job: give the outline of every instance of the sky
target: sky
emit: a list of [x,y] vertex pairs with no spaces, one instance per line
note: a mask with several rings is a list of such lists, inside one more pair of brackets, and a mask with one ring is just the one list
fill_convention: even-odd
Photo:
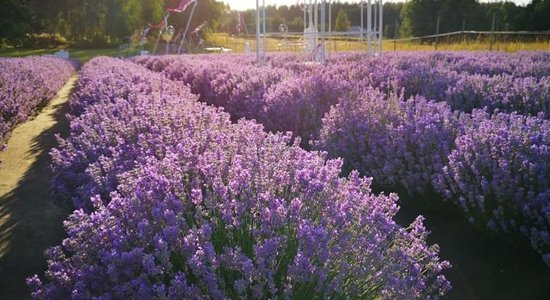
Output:
[[[229,4],[232,9],[242,10],[251,9],[255,8],[256,0],[224,0],[224,2]],[[291,5],[300,2],[300,3],[304,0],[265,0],[266,5],[274,5],[272,4],[281,5]],[[514,2],[519,5],[525,5],[532,1],[530,0],[508,0]],[[339,2],[355,2],[359,3],[359,0],[342,0]],[[481,2],[491,2],[495,0],[481,0]],[[395,0],[393,2],[400,2]],[[261,5],[262,0],[260,0]]]

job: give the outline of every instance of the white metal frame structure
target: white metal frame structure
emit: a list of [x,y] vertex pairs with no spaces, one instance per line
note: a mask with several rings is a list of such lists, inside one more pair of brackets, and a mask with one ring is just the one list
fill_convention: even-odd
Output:
[[256,0],[256,59],[259,64],[265,61],[267,50],[267,37],[266,24],[267,20],[266,15],[266,9],[265,0],[262,0],[262,3],[260,7],[260,1]]
[[309,54],[311,58],[314,62],[321,63],[325,62],[327,49],[326,45],[327,39],[326,19],[327,4],[329,8],[329,41],[332,37],[331,30],[331,2],[324,0],[309,0],[309,2],[304,1],[302,8],[304,12],[304,35],[303,39],[305,44],[304,51]]
[[[332,20],[332,0],[303,0],[301,5],[304,13],[304,31],[303,36],[304,46],[304,50],[312,60],[318,63],[323,63],[327,59],[327,52],[330,59],[333,43]],[[380,55],[383,51],[383,0],[360,0],[361,16],[361,26],[359,40],[361,44],[365,44],[365,15],[364,8],[367,7],[366,18],[367,23],[366,32],[367,53],[370,55]],[[259,63],[265,61],[267,49],[266,12],[265,0],[262,1],[260,6],[260,0],[256,0],[256,58]],[[326,19],[327,7],[328,5],[328,38],[327,36]],[[327,50],[327,39],[329,42],[329,46]]]
[[360,7],[361,5],[361,17],[360,42],[364,44],[364,11],[365,5],[367,8],[367,53],[370,55],[380,55],[383,50],[383,0],[361,0]]

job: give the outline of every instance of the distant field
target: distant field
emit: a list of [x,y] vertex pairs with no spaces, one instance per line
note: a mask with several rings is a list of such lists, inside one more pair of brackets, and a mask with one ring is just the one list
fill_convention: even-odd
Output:
[[[206,40],[211,45],[233,49],[234,52],[244,52],[245,46],[245,42],[248,41],[251,50],[255,49],[255,38],[251,35],[248,39],[241,37],[232,37],[226,34],[209,34]],[[543,50],[550,51],[550,41],[524,42],[508,41],[506,42],[497,42],[493,44],[493,50],[509,52]],[[442,51],[487,51],[491,49],[490,40],[479,40],[475,41],[462,41],[446,43],[442,42],[438,44],[437,50]],[[383,51],[428,51],[435,50],[435,45],[432,43],[421,43],[413,41],[396,41],[388,39],[383,41]],[[281,51],[288,52],[293,52],[302,51],[299,44],[300,39],[290,37],[285,40],[276,38],[267,38],[267,49],[271,52]],[[327,49],[337,52],[340,51],[348,51],[367,50],[367,45],[356,40],[350,39],[335,38],[332,43],[328,43]]]
[[[207,34],[206,41],[207,46],[222,47],[231,49],[237,53],[241,53],[245,52],[245,43],[248,42],[250,51],[254,51],[255,47],[255,39],[252,34],[249,38],[239,37],[232,37],[225,33]],[[69,48],[70,57],[78,60],[83,64],[94,57],[101,56],[125,57],[137,54],[116,48],[92,49],[73,49]],[[498,51],[510,52],[523,51],[550,51],[550,41],[524,42],[517,42],[509,41],[507,42],[497,42],[493,44],[493,50]],[[442,42],[438,44],[437,50],[442,51],[488,51],[491,46],[489,40]],[[432,43],[421,43],[414,41],[404,41],[384,40],[383,45],[384,52],[399,51],[434,51],[436,46]],[[290,36],[286,39],[278,38],[267,38],[267,48],[269,52],[301,52],[303,48],[301,43],[301,39],[296,36]],[[356,51],[367,50],[367,45],[356,40],[348,38],[334,37],[332,43],[327,43],[327,50],[334,52]],[[18,49],[11,48],[7,49],[0,49],[0,57],[18,57],[34,55],[52,54],[61,49]],[[164,49],[164,44],[160,44],[161,49]]]

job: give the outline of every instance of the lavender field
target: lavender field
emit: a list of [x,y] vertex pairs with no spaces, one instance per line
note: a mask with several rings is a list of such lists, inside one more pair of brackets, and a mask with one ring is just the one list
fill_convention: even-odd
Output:
[[49,100],[53,98],[75,70],[74,64],[69,61],[49,56],[37,57],[17,58],[0,58],[0,149],[2,148],[10,132],[14,126],[26,120],[33,115]]
[[[273,55],[261,66],[247,55],[143,56],[127,59],[97,57],[82,67],[69,104],[70,134],[58,137],[58,146],[50,151],[53,172],[52,193],[73,211],[64,224],[66,239],[46,252],[47,270],[26,279],[33,298],[40,299],[334,299],[432,299],[442,297],[481,299],[499,293],[493,282],[478,282],[478,286],[486,285],[484,292],[472,291],[467,283],[482,277],[465,268],[464,257],[479,258],[486,249],[469,249],[471,255],[456,254],[450,245],[470,242],[455,233],[464,231],[504,246],[490,249],[501,262],[472,262],[502,273],[511,260],[525,267],[511,278],[530,280],[534,288],[518,291],[527,299],[547,296],[550,271],[550,54],[541,52],[517,53],[425,53],[417,52],[370,57],[360,54],[338,54],[325,64],[307,64],[290,55]],[[521,253],[527,257],[508,257],[508,253]],[[62,77],[69,68],[52,72]],[[507,251],[508,244],[523,250]]]

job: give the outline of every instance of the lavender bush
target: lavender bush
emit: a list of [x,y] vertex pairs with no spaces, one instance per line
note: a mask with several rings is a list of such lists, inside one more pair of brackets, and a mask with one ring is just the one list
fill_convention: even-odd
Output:
[[485,112],[477,110],[465,122],[467,130],[456,139],[456,147],[449,156],[449,161],[442,174],[435,179],[435,185],[445,198],[453,201],[462,207],[471,222],[480,224],[492,230],[507,232],[520,232],[530,237],[531,245],[541,253],[546,263],[550,266],[550,122],[540,117],[528,117],[515,114],[500,113],[491,117]]
[[[279,55],[268,58],[267,65],[273,73],[288,72],[270,81],[261,76],[252,80],[263,67],[253,66],[249,57],[228,56],[205,56],[195,59],[177,57],[145,58],[140,63],[161,71],[168,77],[188,85],[201,101],[220,107],[231,113],[234,121],[241,117],[255,119],[269,131],[292,132],[295,137],[300,137],[302,147],[308,149],[312,141],[318,138],[315,148],[328,151],[330,157],[344,157],[344,169],[348,172],[355,169],[368,176],[373,176],[376,188],[423,196],[430,195],[435,181],[440,190],[443,167],[447,165],[457,137],[463,135],[466,129],[475,125],[467,113],[482,107],[489,113],[509,112],[549,118],[550,56],[544,52],[522,53],[389,53],[379,57],[367,57],[361,54],[334,55],[333,59],[323,66],[305,65],[286,55]],[[492,157],[496,161],[507,163],[511,157],[505,155]],[[509,200],[515,196],[513,189],[501,190]],[[517,217],[507,215],[502,218],[516,223]],[[539,215],[544,215],[545,205],[538,205]],[[236,101],[232,99],[254,99],[251,101]],[[460,194],[453,194],[450,198],[457,199]],[[524,189],[522,181],[515,185]]]
[[325,73],[324,75],[308,75],[291,78],[274,86],[265,96],[265,106],[264,113],[256,120],[263,124],[267,130],[275,132],[291,132],[302,140],[302,147],[307,148],[309,142],[317,139],[320,131],[322,118],[330,109],[334,105],[338,103],[339,98],[351,93],[353,89],[349,81],[339,76],[331,76]]
[[376,89],[366,90],[360,97],[343,98],[338,105],[332,109],[323,121],[320,137],[315,147],[326,151],[333,157],[343,157],[346,170],[356,169],[365,175],[374,177],[376,184],[384,188],[403,188],[410,194],[422,194],[431,189],[431,179],[446,163],[453,146],[454,140],[460,127],[457,118],[446,104],[430,102],[421,97],[417,97],[406,100],[401,96],[393,95],[388,96]]
[[532,77],[517,78],[510,75],[497,75],[493,76],[481,75],[465,75],[446,91],[444,100],[451,105],[453,109],[462,111],[469,112],[476,108],[487,108],[488,111],[492,112],[496,110],[520,113],[526,115],[537,115],[542,112],[548,118],[550,115],[550,77],[542,77],[539,79]]
[[[136,166],[141,156],[152,153],[162,156],[164,144],[180,136],[162,135],[156,121],[165,121],[165,126],[172,126],[174,130],[183,125],[178,123],[175,114],[185,114],[198,109],[195,96],[187,89],[132,63],[110,58],[96,58],[84,66],[74,94],[70,101],[72,112],[70,119],[71,135],[66,139],[59,139],[60,147],[51,151],[54,174],[53,186],[57,195],[63,198],[71,199],[74,207],[88,210],[92,208],[90,197],[97,194],[107,196],[118,183],[117,175]],[[150,142],[139,144],[139,137],[144,135],[150,137]]]
[[58,91],[68,79],[75,70],[74,66],[68,61],[50,56],[43,56],[39,57],[13,58],[0,58],[0,150],[8,135],[15,125],[23,122],[36,113],[39,108],[56,95]]
[[[406,230],[392,220],[398,210],[396,195],[373,195],[370,190],[370,179],[360,178],[355,171],[346,178],[340,178],[341,160],[326,160],[325,154],[305,151],[290,142],[290,136],[265,133],[261,126],[252,121],[231,122],[228,114],[194,101],[193,96],[158,95],[137,92],[126,98],[117,98],[107,101],[89,101],[82,114],[72,119],[71,135],[54,154],[56,164],[64,170],[72,169],[74,176],[83,175],[89,177],[79,187],[89,190],[91,209],[74,212],[65,224],[68,236],[62,244],[48,251],[49,266],[44,279],[35,276],[28,279],[34,298],[267,298],[398,298],[402,299],[425,298],[444,294],[451,286],[441,273],[450,264],[438,258],[438,247],[426,245],[426,232],[420,216]],[[96,60],[86,70],[88,79],[105,68],[101,64],[130,64],[122,61]],[[149,91],[143,87],[159,78],[151,73],[151,79],[135,87],[136,91]],[[71,164],[63,165],[62,157],[71,160]],[[108,80],[88,81],[106,85]]]

